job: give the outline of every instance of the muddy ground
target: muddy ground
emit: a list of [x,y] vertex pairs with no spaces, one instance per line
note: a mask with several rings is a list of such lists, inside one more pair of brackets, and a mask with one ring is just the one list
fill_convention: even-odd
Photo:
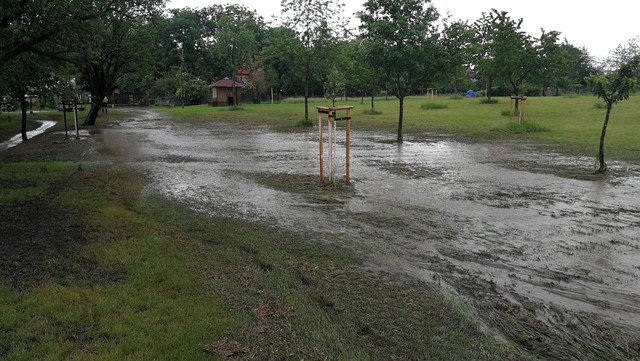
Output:
[[[520,141],[469,142],[433,133],[407,137],[403,145],[390,142],[394,135],[365,132],[352,132],[351,186],[319,186],[318,181],[318,129],[290,133],[273,132],[269,127],[216,123],[193,125],[165,119],[161,114],[147,109],[116,125],[83,132],[82,136],[94,140],[101,155],[147,171],[153,180],[145,192],[164,195],[203,213],[270,224],[276,228],[299,234],[311,242],[329,242],[345,247],[360,255],[368,267],[389,273],[412,284],[437,284],[469,305],[481,322],[510,342],[517,343],[543,357],[573,359],[624,359],[640,357],[640,202],[640,165],[610,161],[607,177],[591,176],[593,159],[563,156],[539,145]],[[344,134],[338,131],[337,175],[344,174]]]

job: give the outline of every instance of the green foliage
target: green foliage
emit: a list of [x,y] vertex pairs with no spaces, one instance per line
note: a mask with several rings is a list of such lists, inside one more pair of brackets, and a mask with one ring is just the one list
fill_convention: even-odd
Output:
[[441,68],[443,49],[437,41],[437,35],[434,24],[439,16],[436,10],[429,1],[419,0],[369,0],[364,4],[365,10],[358,14],[362,24],[363,36],[368,42],[366,58],[370,67],[379,78],[386,89],[390,90],[400,101],[397,138],[397,142],[402,142],[403,114],[403,100],[416,89],[435,80]]
[[427,110],[446,109],[448,106],[448,104],[444,103],[435,103],[432,102],[428,103],[424,103],[421,105],[421,109]]
[[627,62],[621,65],[619,69],[603,74],[594,74],[585,79],[593,94],[602,99],[606,105],[606,113],[601,133],[598,156],[597,160],[599,164],[598,173],[604,173],[607,168],[604,158],[604,144],[610,115],[613,105],[625,100],[629,99],[631,93],[635,91],[638,83],[638,71],[640,67],[640,55],[637,55]]
[[313,122],[311,120],[307,119],[300,119],[296,122],[296,126],[299,127],[311,127],[313,126]]
[[184,88],[184,98],[186,103],[185,105],[201,104],[202,100],[209,95],[209,89],[207,83],[203,80],[193,77],[189,74],[183,75],[183,79],[179,79],[179,85],[175,93],[177,99],[182,99],[183,95],[182,91]]
[[510,122],[501,127],[496,129],[498,131],[515,134],[526,133],[534,133],[549,132],[550,130],[539,124],[534,122],[528,121],[519,122],[515,121],[510,121]]
[[480,101],[481,104],[496,104],[500,101],[496,98],[482,98]]
[[335,100],[343,94],[345,90],[345,81],[344,74],[335,67],[330,71],[326,82],[325,83],[325,98],[326,98],[332,101],[332,105],[335,106]]
[[309,110],[308,99],[311,94],[311,89],[315,80],[314,76],[325,64],[329,63],[326,57],[337,36],[341,34],[346,21],[341,21],[340,16],[343,4],[336,0],[281,0],[282,16],[281,20],[284,26],[288,27],[294,31],[302,46],[296,46],[297,53],[293,59],[288,59],[298,70],[303,86],[305,101],[304,113],[305,119],[309,119]]

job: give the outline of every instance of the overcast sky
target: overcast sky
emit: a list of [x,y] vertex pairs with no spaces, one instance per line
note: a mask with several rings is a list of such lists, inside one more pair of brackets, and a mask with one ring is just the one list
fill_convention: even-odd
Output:
[[[547,31],[556,30],[562,33],[561,38],[567,38],[572,45],[587,48],[592,56],[601,59],[605,57],[620,44],[626,44],[629,39],[640,35],[640,26],[638,26],[638,14],[632,7],[633,2],[628,0],[611,0],[605,1],[585,0],[579,1],[557,0],[493,0],[489,1],[475,0],[431,0],[442,16],[449,12],[453,18],[473,21],[481,17],[482,12],[490,12],[492,8],[502,11],[508,11],[513,19],[524,18],[523,29],[532,36],[539,37],[541,27]],[[241,4],[256,11],[267,20],[280,15],[280,0],[168,0],[167,8],[181,8],[185,7],[200,8],[216,4],[226,4],[230,3]],[[346,0],[345,15],[350,15],[362,8],[363,0]]]

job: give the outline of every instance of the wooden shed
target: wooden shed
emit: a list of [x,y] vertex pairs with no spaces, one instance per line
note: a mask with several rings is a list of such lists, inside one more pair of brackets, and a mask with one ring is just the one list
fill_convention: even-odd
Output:
[[242,100],[242,92],[243,84],[236,81],[235,84],[236,89],[235,98],[233,92],[233,82],[230,78],[225,78],[208,85],[211,89],[212,98],[210,104],[213,106],[229,106],[234,104],[234,98],[238,100],[237,103],[240,104]]

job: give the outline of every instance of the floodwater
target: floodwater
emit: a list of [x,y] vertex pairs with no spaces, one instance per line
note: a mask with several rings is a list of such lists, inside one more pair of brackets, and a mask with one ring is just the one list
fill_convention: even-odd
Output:
[[[27,132],[27,138],[29,139],[33,137],[43,133],[48,129],[52,127],[57,124],[55,121],[48,121],[40,120],[41,126],[36,129]],[[22,142],[22,138],[21,134],[16,134],[18,135],[13,136],[10,140],[0,143],[0,151],[16,146]]]
[[[147,191],[162,194],[208,214],[263,222],[302,235],[308,240],[339,243],[362,255],[370,267],[406,278],[437,284],[477,305],[494,305],[498,302],[525,306],[541,321],[556,327],[570,328],[569,317],[559,318],[558,312],[568,315],[591,315],[633,333],[638,333],[640,322],[640,169],[637,165],[610,162],[608,177],[583,180],[569,177],[571,170],[592,169],[594,159],[569,157],[543,151],[534,144],[507,141],[481,142],[463,142],[429,134],[407,138],[404,144],[393,144],[393,134],[352,132],[351,162],[352,192],[327,202],[313,201],[303,195],[267,187],[255,181],[254,174],[270,175],[286,180],[288,175],[318,175],[318,129],[307,132],[277,133],[268,128],[216,123],[196,125],[173,122],[149,111],[117,128],[102,130],[98,136],[107,148],[150,172],[153,180]],[[344,174],[344,143],[339,140],[336,161],[338,174]],[[344,140],[344,134],[339,131],[337,139]]]

